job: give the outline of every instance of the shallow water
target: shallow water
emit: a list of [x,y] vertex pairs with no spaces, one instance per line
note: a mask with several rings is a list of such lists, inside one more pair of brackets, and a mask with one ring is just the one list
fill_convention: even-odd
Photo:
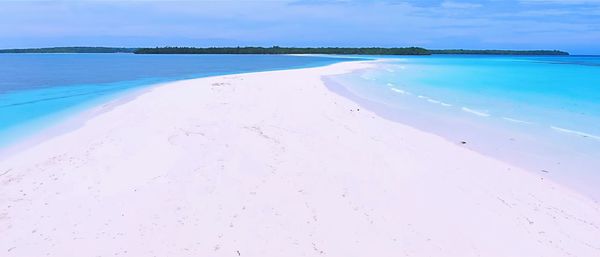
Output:
[[115,97],[128,91],[159,83],[177,80],[227,74],[318,66],[329,64],[348,59],[328,57],[273,55],[145,55],[123,54],[0,54],[0,147],[8,145],[39,131],[43,128],[58,121],[72,113]]
[[442,136],[454,142],[466,142],[465,146],[496,158],[516,164],[544,176],[549,176],[596,199],[600,199],[600,121],[600,58],[591,56],[544,57],[488,56],[430,56],[420,57],[387,58],[388,62],[380,64],[376,68],[328,78],[329,83],[336,83],[364,102],[368,102],[387,117]]

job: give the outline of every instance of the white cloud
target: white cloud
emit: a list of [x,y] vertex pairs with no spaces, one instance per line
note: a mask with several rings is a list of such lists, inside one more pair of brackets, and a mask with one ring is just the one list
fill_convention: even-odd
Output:
[[600,0],[520,0],[521,3],[528,4],[556,4],[567,5],[588,4],[600,4]]
[[582,45],[586,47],[600,38],[599,19],[600,8],[593,6],[542,6],[535,3],[582,2],[600,3],[600,0],[516,0],[501,3],[497,0],[480,1],[470,0],[380,0],[362,1],[354,0],[330,2],[325,0],[283,1],[235,1],[117,0],[60,0],[41,2],[6,1],[0,0],[0,48],[7,47],[89,44],[98,46],[103,44],[136,46],[177,45],[272,45],[301,46],[305,45],[318,46],[334,45],[345,46],[390,46],[415,45],[436,48],[564,48]]
[[444,1],[443,3],[442,1],[441,7],[445,8],[454,9],[468,9],[479,8],[483,6],[481,4],[473,3],[462,2],[448,1]]

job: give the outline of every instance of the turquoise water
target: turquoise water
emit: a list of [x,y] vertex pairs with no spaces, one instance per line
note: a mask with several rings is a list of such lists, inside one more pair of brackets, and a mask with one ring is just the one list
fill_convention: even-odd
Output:
[[331,78],[327,81],[341,86],[359,100],[375,109],[384,116],[439,135],[460,145],[465,141],[464,146],[502,160],[513,163],[576,188],[581,192],[600,200],[600,119],[600,58],[591,56],[548,57],[482,56],[429,56],[425,57],[389,58],[375,68]]
[[[550,177],[600,201],[600,100],[600,58],[596,57],[428,56],[424,57],[383,57],[388,61],[379,64],[374,68],[344,75],[326,78],[327,82],[349,92],[349,96],[388,118],[437,134],[449,140],[498,159],[516,164],[545,177]],[[73,113],[115,98],[133,90],[168,81],[224,74],[319,66],[349,59],[318,56],[232,55],[143,55],[121,54],[1,54],[0,59],[0,146],[6,146],[58,122]]]
[[6,146],[60,120],[73,112],[106,101],[131,90],[159,83],[176,80],[235,73],[307,67],[325,65],[348,59],[335,58],[331,57],[258,55],[144,55],[122,54],[0,54],[0,146]]

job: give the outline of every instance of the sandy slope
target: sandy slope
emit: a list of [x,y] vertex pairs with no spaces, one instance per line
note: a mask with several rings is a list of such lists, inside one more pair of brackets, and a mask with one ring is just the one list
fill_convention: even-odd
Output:
[[327,90],[320,80],[320,75],[337,73],[370,65],[366,63],[343,63],[319,68],[233,75],[176,82],[159,87],[88,121],[81,127],[0,161],[0,256],[289,256],[600,256],[600,205],[533,174],[477,154],[457,144],[384,119]]

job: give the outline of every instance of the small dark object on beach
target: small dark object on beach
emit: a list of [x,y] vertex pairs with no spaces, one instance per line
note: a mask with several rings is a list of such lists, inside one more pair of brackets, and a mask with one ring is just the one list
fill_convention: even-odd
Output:
[[461,144],[466,144],[468,142],[464,141],[461,141]]
[[549,171],[547,170],[540,170],[545,173],[549,173]]
[[357,111],[360,111],[359,107],[358,109],[357,107]]

